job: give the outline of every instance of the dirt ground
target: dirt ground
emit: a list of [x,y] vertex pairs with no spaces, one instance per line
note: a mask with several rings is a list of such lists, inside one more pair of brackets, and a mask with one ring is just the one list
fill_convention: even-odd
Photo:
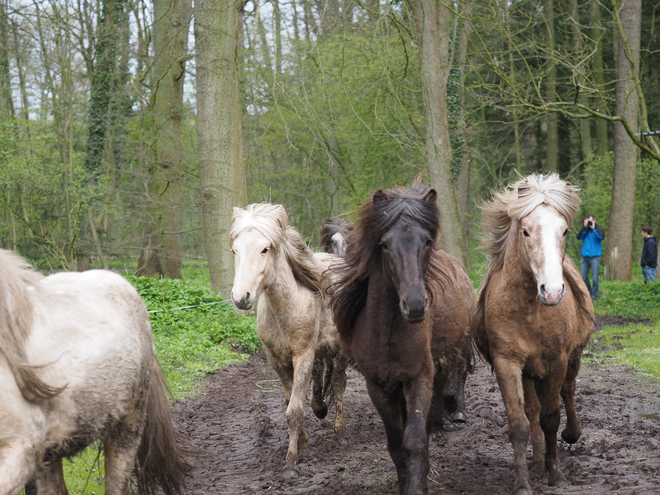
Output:
[[[261,353],[246,362],[207,376],[207,389],[204,395],[177,401],[172,407],[179,427],[197,445],[208,452],[195,460],[195,470],[186,490],[189,494],[240,494],[245,493],[312,494],[398,494],[394,466],[388,454],[382,424],[367,394],[362,376],[351,370],[345,400],[348,446],[338,446],[333,440],[334,410],[323,420],[315,419],[310,407],[306,409],[306,428],[309,435],[310,455],[300,462],[300,478],[285,483],[281,475],[287,448],[284,398],[278,379]],[[561,467],[572,486],[564,491],[548,488],[545,477],[532,479],[536,494],[570,493],[581,494],[660,494],[660,383],[620,366],[585,364],[578,378],[577,405],[583,428],[583,437],[571,448],[560,440]],[[430,443],[429,493],[489,495],[510,494],[513,483],[512,464],[513,452],[507,437],[505,409],[494,376],[483,363],[479,363],[475,373],[469,377],[466,389],[467,423],[450,432],[434,435]],[[621,324],[626,322],[610,319],[598,323]]]

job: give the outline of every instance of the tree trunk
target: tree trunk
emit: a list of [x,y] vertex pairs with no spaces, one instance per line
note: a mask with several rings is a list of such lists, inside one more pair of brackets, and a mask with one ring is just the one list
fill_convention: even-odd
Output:
[[[181,126],[183,110],[183,87],[185,76],[185,65],[188,52],[187,42],[191,12],[190,0],[153,0],[155,22],[152,29],[154,45],[152,92],[155,161],[150,171],[149,200],[150,211],[145,226],[145,236],[138,271],[153,276],[158,267],[169,278],[182,278],[182,257],[180,235],[181,228],[180,211],[180,183],[183,172],[181,168]],[[162,262],[156,263],[153,259],[154,255],[162,257]],[[141,263],[146,263],[143,269]],[[152,224],[155,220],[156,228]]]
[[[554,0],[544,0],[544,7],[546,26],[546,49],[550,54],[547,63],[546,88],[546,99],[548,104],[551,105],[557,101],[556,84],[556,64],[554,56],[555,42],[554,17]],[[558,136],[558,114],[555,112],[549,112],[546,117],[547,127],[546,149],[547,149],[546,167],[545,168],[546,172],[556,172],[558,168],[559,141]]]
[[[459,100],[458,133],[460,133],[463,150],[460,169],[458,178],[456,182],[456,194],[459,211],[463,226],[464,233],[466,240],[469,238],[470,226],[469,210],[470,200],[469,196],[470,188],[470,149],[468,143],[466,109],[465,75],[467,64],[468,46],[470,34],[472,29],[469,20],[471,12],[470,4],[466,4],[465,9],[463,13],[465,17],[460,34],[458,53],[458,62],[459,76],[458,80]],[[516,138],[517,136],[517,121],[516,123]]]
[[[633,219],[634,209],[637,155],[637,148],[620,122],[615,122],[615,149],[611,208],[610,212],[609,235],[607,243],[607,279],[630,281],[632,276]],[[619,44],[617,64],[616,101],[616,114],[625,118],[632,129],[637,131],[639,126],[639,100],[633,80],[639,69],[641,20],[641,0],[626,0],[621,9],[620,16],[624,37],[619,36]],[[632,53],[632,60],[628,59],[626,52]],[[629,44],[629,50],[625,50],[625,44]]]
[[[576,55],[575,59],[580,61],[584,47],[584,43],[580,29],[578,4],[578,0],[571,0],[570,4],[572,21],[573,35],[573,47]],[[580,119],[579,123],[581,151],[581,160],[586,161],[592,152],[590,119]],[[588,103],[588,97],[581,86],[584,84],[584,77],[579,76],[577,80],[579,87],[578,102],[586,106]]]
[[204,231],[212,288],[225,297],[229,297],[233,279],[233,255],[227,247],[231,225],[232,206],[245,206],[246,198],[245,174],[241,151],[241,116],[239,103],[237,46],[238,28],[238,4],[231,0],[196,0],[195,5],[195,28],[197,75],[198,142]]
[[425,104],[426,130],[426,158],[431,182],[438,192],[438,205],[440,210],[442,242],[443,249],[464,261],[468,255],[467,243],[461,221],[451,171],[452,152],[449,136],[447,102],[447,83],[450,69],[449,62],[449,32],[451,13],[449,9],[433,0],[420,0],[422,15],[422,81]]
[[[606,92],[604,79],[603,66],[603,38],[605,30],[602,26],[602,21],[601,6],[599,0],[591,0],[590,6],[591,20],[592,24],[591,37],[596,41],[596,48],[593,58],[593,68],[594,80],[599,92]],[[596,131],[597,153],[602,156],[609,151],[608,136],[608,122],[603,119],[596,119]],[[596,97],[598,102],[595,109],[603,113],[607,113],[607,104],[605,99],[601,93]]]
[[5,0],[0,0],[0,117],[5,121],[14,120],[15,113],[12,96],[9,51],[9,22],[7,9],[5,4]]

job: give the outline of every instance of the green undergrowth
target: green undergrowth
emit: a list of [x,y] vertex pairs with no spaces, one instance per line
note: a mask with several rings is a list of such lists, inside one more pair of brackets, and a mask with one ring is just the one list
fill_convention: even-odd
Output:
[[660,281],[644,284],[642,280],[634,280],[630,282],[612,281],[604,281],[600,283],[599,299],[595,301],[594,307],[596,314],[618,316],[630,318],[647,318],[653,321],[660,321]]

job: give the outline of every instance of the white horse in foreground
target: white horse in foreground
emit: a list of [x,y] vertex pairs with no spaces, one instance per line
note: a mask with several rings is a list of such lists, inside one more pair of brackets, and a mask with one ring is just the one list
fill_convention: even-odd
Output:
[[73,456],[98,439],[102,439],[105,456],[106,495],[128,494],[131,476],[135,474],[138,494],[153,495],[160,487],[166,495],[181,493],[182,484],[190,469],[175,441],[162,372],[156,358],[147,311],[135,289],[119,275],[104,271],[90,271],[82,273],[60,273],[43,278],[12,252],[0,250],[0,495],[17,495],[26,483],[33,481],[39,495],[67,495],[62,470],[62,458]]
[[335,432],[339,443],[345,443],[345,427],[343,415],[343,396],[346,385],[345,362],[339,353],[339,344],[331,313],[323,297],[321,278],[330,263],[338,259],[332,255],[312,252],[297,231],[289,225],[286,211],[282,205],[250,204],[246,209],[234,208],[232,229],[230,233],[232,249],[235,255],[235,277],[231,297],[238,308],[246,310],[260,297],[257,312],[257,331],[264,345],[268,360],[278,375],[284,387],[287,406],[286,418],[289,435],[289,445],[284,473],[285,479],[298,476],[297,459],[308,452],[308,436],[304,428],[304,414],[303,405],[311,380],[313,384],[312,409],[317,417],[325,418],[330,403],[336,406]]

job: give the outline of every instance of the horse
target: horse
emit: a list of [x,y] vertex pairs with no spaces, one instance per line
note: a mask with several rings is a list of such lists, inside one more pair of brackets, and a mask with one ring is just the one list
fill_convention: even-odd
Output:
[[147,310],[135,289],[121,276],[107,271],[95,270],[79,273],[58,273],[44,278],[14,253],[0,249],[0,438],[0,495],[17,495],[26,483],[32,493],[63,495],[67,493],[62,468],[62,459],[76,455],[97,439],[102,441],[105,458],[106,495],[128,494],[131,476],[137,477],[136,491],[142,495],[153,495],[159,488],[167,495],[180,494],[186,477],[191,468],[177,442],[172,426],[165,380],[156,357]]
[[312,252],[301,236],[289,223],[287,213],[283,206],[266,203],[248,205],[245,209],[234,208],[230,234],[232,250],[235,256],[235,276],[230,298],[239,309],[249,310],[259,298],[257,310],[257,331],[264,346],[268,361],[278,375],[284,388],[289,443],[283,475],[286,480],[299,476],[298,458],[308,453],[308,436],[304,428],[304,414],[303,405],[310,382],[313,381],[312,410],[320,420],[327,415],[328,407],[334,403],[336,411],[334,429],[337,441],[341,444],[346,444],[343,408],[343,396],[346,386],[346,363],[341,354],[335,326],[323,292],[322,275],[336,257],[329,254]]
[[486,249],[489,255],[487,272],[478,292],[471,330],[478,349],[494,370],[507,411],[509,435],[514,451],[515,475],[514,494],[519,495],[532,495],[526,458],[527,445],[531,434],[533,453],[532,471],[542,473],[544,458],[549,475],[549,486],[566,487],[568,483],[560,468],[557,447],[557,433],[560,421],[559,396],[563,399],[568,423],[560,435],[567,443],[574,444],[581,436],[581,428],[575,409],[574,396],[581,355],[590,337],[595,322],[592,301],[573,261],[565,253],[565,238],[580,205],[576,187],[552,174],[547,176],[530,175],[499,192],[482,205]]
[[360,207],[355,228],[349,236],[344,263],[332,266],[335,279],[327,288],[343,351],[348,359],[365,377],[368,393],[385,426],[389,453],[396,467],[400,494],[428,493],[428,443],[432,427],[443,414],[443,394],[449,371],[463,360],[470,345],[468,327],[473,295],[472,285],[462,264],[458,259],[435,247],[439,231],[439,215],[436,190],[415,182],[411,187],[377,191]]
[[345,255],[347,242],[346,239],[347,235],[353,230],[354,226],[350,221],[337,217],[333,217],[326,219],[320,231],[320,243],[322,248],[326,253],[330,253],[341,256]]

